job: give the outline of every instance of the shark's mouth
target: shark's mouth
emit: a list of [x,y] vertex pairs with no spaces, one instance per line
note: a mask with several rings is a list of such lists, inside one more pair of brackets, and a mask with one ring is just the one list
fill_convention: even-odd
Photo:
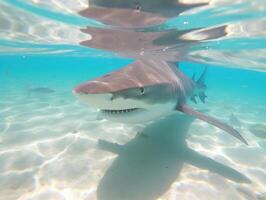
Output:
[[119,109],[115,110],[108,109],[104,109],[100,110],[104,113],[109,114],[118,114],[116,115],[121,114],[131,113],[136,111],[143,110],[140,108],[130,108],[128,109],[121,109],[117,110]]

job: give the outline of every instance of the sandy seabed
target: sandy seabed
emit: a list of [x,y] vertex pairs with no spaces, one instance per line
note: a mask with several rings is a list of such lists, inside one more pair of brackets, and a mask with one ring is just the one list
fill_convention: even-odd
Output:
[[[228,105],[226,99],[221,101],[212,99],[204,106],[209,114],[228,122],[229,115],[233,113],[241,122],[241,127],[237,127],[243,135],[250,142],[248,147],[216,128],[198,120],[188,120],[185,116],[169,117],[145,128],[142,135],[137,135],[136,127],[130,127],[125,125],[97,119],[97,112],[82,105],[68,92],[56,92],[51,94],[31,93],[24,91],[8,90],[1,89],[1,96],[0,108],[0,200],[43,200],[97,200],[168,200],[183,199],[194,200],[265,199],[266,185],[266,140],[256,137],[248,131],[248,127],[255,123],[264,123],[266,108],[261,105],[233,104]],[[187,154],[186,144],[197,153],[217,161],[222,165],[214,165],[214,169],[222,172],[217,174],[205,169],[210,166],[199,168],[205,163],[193,163],[198,157],[193,158],[196,154]],[[224,171],[224,165],[236,170],[239,174]],[[248,178],[252,183],[244,183],[243,177]]]

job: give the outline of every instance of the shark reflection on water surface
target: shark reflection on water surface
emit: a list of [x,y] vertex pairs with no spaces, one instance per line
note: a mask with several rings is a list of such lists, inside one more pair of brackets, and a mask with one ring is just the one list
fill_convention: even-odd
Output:
[[165,60],[177,61],[186,59],[185,55],[190,47],[194,44],[211,39],[217,39],[226,36],[226,26],[222,25],[217,27],[185,30],[170,29],[162,30],[158,27],[169,19],[178,15],[188,10],[208,5],[208,3],[191,3],[187,4],[178,2],[173,0],[164,1],[164,0],[149,1],[144,0],[136,1],[102,1],[98,0],[94,1],[89,1],[89,7],[86,9],[80,12],[80,15],[97,20],[105,24],[105,26],[100,28],[94,27],[87,27],[80,30],[92,36],[90,40],[83,41],[79,44],[89,47],[109,51],[121,56],[134,59],[159,57],[160,59]]

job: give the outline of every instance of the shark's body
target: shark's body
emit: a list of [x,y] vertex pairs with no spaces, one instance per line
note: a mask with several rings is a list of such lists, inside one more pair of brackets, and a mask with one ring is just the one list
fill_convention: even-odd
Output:
[[198,96],[204,103],[206,95],[204,94],[205,86],[204,82],[206,70],[205,69],[198,81],[194,81],[181,72],[175,64],[164,61],[156,60],[138,60],[122,69],[111,73],[104,76],[77,86],[74,91],[77,96],[85,103],[91,106],[99,109],[103,117],[107,119],[124,123],[140,123],[146,121],[150,121],[169,114],[175,111],[179,111],[195,117],[222,129],[247,144],[244,138],[234,129],[226,124],[221,122],[214,118],[194,110],[186,104],[187,100],[192,99],[195,103],[195,97]]

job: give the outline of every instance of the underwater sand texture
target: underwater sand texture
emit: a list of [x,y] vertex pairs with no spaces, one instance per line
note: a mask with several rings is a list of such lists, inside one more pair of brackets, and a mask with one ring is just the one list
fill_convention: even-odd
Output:
[[[196,120],[187,125],[183,121],[167,120],[156,125],[146,128],[143,135],[136,136],[137,131],[132,127],[102,120],[97,120],[96,110],[91,110],[77,102],[70,92],[59,88],[52,88],[54,93],[39,93],[29,94],[27,90],[11,85],[7,88],[0,88],[3,97],[0,103],[0,125],[1,129],[0,140],[0,200],[59,200],[63,199],[72,200],[120,200],[153,200],[157,199],[164,200],[187,199],[191,200],[214,199],[220,200],[235,199],[259,199],[266,193],[266,141],[253,135],[247,128],[254,123],[265,123],[263,119],[265,107],[259,104],[254,105],[246,102],[241,105],[238,100],[231,97],[213,95],[214,91],[208,90],[209,98],[207,104],[199,107],[206,110],[209,114],[217,116],[224,121],[228,121],[231,113],[240,119],[242,124],[240,131],[249,142],[249,146],[244,145],[222,131],[203,122]],[[221,175],[216,174],[192,165],[182,160],[182,146],[185,142],[179,134],[188,134],[185,138],[189,147],[200,154],[211,158],[226,166],[233,168],[250,179],[252,183],[248,184],[230,180]],[[99,146],[98,139],[110,142]],[[232,175],[237,181],[239,175]],[[177,149],[179,154],[173,154]]]

